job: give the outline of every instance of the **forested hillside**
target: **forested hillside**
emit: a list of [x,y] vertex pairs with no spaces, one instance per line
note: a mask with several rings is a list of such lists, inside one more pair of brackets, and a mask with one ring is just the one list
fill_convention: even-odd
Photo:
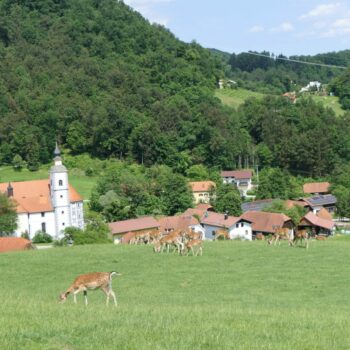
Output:
[[291,56],[287,59],[306,62],[302,64],[295,62],[284,60],[288,57],[281,54],[277,55],[265,51],[260,53],[255,52],[247,53],[233,54],[227,59],[227,55],[221,54],[222,59],[226,58],[228,63],[231,68],[230,76],[238,82],[240,86],[253,90],[268,93],[276,93],[278,94],[290,91],[299,91],[300,87],[304,86],[311,81],[318,81],[323,84],[327,84],[334,78],[342,74],[344,70],[336,68],[314,65],[316,63],[333,66],[350,67],[350,49],[338,52],[333,52],[311,56]]
[[0,86],[1,90],[0,111],[0,163],[10,163],[15,155],[19,155],[26,160],[31,168],[35,169],[38,164],[50,160],[56,138],[74,153],[90,152],[93,156],[127,158],[149,165],[156,163],[174,164],[181,160],[219,164],[221,155],[237,151],[238,137],[233,148],[230,135],[240,134],[240,126],[215,98],[212,92],[221,73],[221,63],[212,57],[209,51],[194,43],[186,44],[177,40],[166,28],[151,24],[123,3],[113,0],[50,0],[32,1],[28,0],[8,1],[2,0],[0,4],[1,17],[0,28]]
[[[191,166],[202,164],[209,168],[230,169],[240,166],[239,160],[253,160],[262,167],[279,167],[294,173],[310,176],[322,176],[330,174],[335,166],[350,160],[350,120],[347,114],[338,119],[332,111],[310,100],[294,103],[281,97],[267,97],[260,100],[251,99],[244,103],[238,111],[223,105],[215,95],[218,80],[228,75],[227,55],[205,49],[195,43],[185,44],[163,27],[151,24],[122,2],[111,0],[0,0],[0,164],[13,164],[23,166],[22,160],[26,161],[27,167],[33,171],[42,163],[50,162],[55,140],[73,155],[85,153],[100,159],[115,158],[148,166],[166,165],[176,172],[184,175]],[[239,68],[244,84],[250,84],[252,74],[272,75],[272,83],[264,82],[265,89],[275,86],[282,91],[289,86],[279,87],[275,80],[283,65],[270,59],[276,66],[268,68]],[[231,55],[231,64],[244,64],[243,55],[235,58]],[[295,74],[308,80],[311,76],[295,68]],[[321,69],[322,76],[334,77]],[[289,81],[295,77],[283,77],[281,73],[280,78]],[[317,68],[309,66],[310,72]]]

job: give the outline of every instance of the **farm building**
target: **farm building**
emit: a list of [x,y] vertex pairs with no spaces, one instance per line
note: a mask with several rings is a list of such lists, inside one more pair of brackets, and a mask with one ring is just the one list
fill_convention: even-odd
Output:
[[204,230],[200,223],[196,218],[191,215],[187,215],[183,214],[178,216],[173,216],[163,217],[158,220],[158,221],[160,225],[160,231],[163,232],[170,232],[176,230],[184,230],[191,229],[196,232],[200,232],[203,238],[204,238]]
[[35,249],[34,248],[30,241],[21,237],[0,237],[0,253],[14,251],[20,251],[24,250]]
[[226,229],[228,232],[231,239],[239,239],[252,240],[252,231],[251,222],[249,219],[245,219],[241,217],[236,217],[225,214],[216,213],[206,211],[200,220],[201,224],[204,229],[205,233],[205,239],[213,239],[215,231],[222,229]]
[[57,145],[55,151],[54,165],[51,167],[49,179],[7,183],[0,183],[0,190],[17,203],[18,227],[14,235],[19,236],[24,233],[27,233],[31,239],[34,237],[35,233],[39,231],[47,233],[56,239],[60,238],[65,228],[71,226],[82,228],[84,227],[83,209],[83,199],[73,187],[68,183],[68,172],[62,161]]
[[332,234],[333,231],[335,226],[334,222],[331,220],[320,217],[311,212],[309,212],[302,218],[298,226],[299,229],[306,229],[314,234],[324,234],[328,235]]
[[327,210],[328,212],[333,213],[336,211],[336,206],[337,200],[335,196],[331,194],[326,194],[328,195],[320,195],[307,198],[303,198],[303,200],[310,208],[313,213],[316,214],[323,208]]
[[277,213],[273,213],[258,211],[249,211],[242,214],[241,218],[248,220],[252,222],[252,226],[253,236],[260,233],[265,235],[272,234],[279,228],[286,227],[290,229],[291,236],[293,236],[294,231],[293,230],[293,224],[291,218],[283,214]]
[[223,181],[223,183],[228,184],[232,184],[236,186],[242,196],[246,196],[247,195],[247,191],[251,190],[253,187],[252,180],[253,174],[252,170],[235,170],[231,171],[222,171],[221,173],[221,177]]
[[313,183],[305,183],[303,186],[303,192],[307,194],[318,194],[320,195],[329,194],[330,183],[328,182],[317,182]]
[[213,192],[215,190],[216,184],[212,181],[197,181],[195,182],[191,182],[189,183],[191,187],[194,198],[194,201],[196,204],[201,203],[209,203]]
[[126,238],[122,239],[127,233],[132,239],[132,233],[150,231],[155,230],[159,230],[160,226],[159,222],[155,218],[151,217],[143,217],[141,218],[118,221],[110,223],[108,225],[110,229],[113,239],[115,243],[126,243]]

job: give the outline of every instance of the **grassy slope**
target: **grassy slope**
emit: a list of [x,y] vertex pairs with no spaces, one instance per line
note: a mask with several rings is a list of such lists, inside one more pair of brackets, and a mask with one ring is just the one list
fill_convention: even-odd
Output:
[[255,92],[249,90],[238,88],[240,89],[226,89],[216,90],[215,95],[225,104],[229,106],[234,108],[238,108],[241,104],[243,104],[246,99],[250,97],[263,98],[265,95],[261,93]]
[[[18,171],[14,171],[12,167],[6,166],[2,166],[0,169],[0,182],[5,182],[12,181],[10,182],[20,181],[24,181],[42,179],[49,179],[49,167],[41,167],[38,171],[32,172],[26,169],[19,172]],[[97,178],[93,177],[88,177],[77,172],[70,172],[69,175],[69,181],[84,199],[89,199],[91,191],[94,186],[96,182]]]
[[[231,89],[224,89],[222,90],[216,90],[216,96],[225,104],[232,107],[237,108],[242,104],[243,104],[246,99],[250,97],[262,98],[266,95],[259,93],[244,89],[239,89],[235,90]],[[332,96],[320,96],[310,95],[315,101],[323,103],[325,107],[332,108],[337,115],[343,115],[344,111],[339,104],[338,97]]]
[[[151,247],[102,245],[66,248],[16,253],[0,254],[0,295],[2,295],[0,325],[0,348],[9,350],[26,349],[85,349],[254,349],[350,349],[349,326],[350,302],[348,296],[348,268],[347,264],[350,242],[327,241],[323,242],[312,242],[308,251],[301,248],[290,248],[285,243],[278,247],[271,247],[262,242],[215,242],[205,244],[203,257],[180,257],[172,254],[157,255],[152,253]],[[74,305],[71,296],[63,306],[57,303],[58,294],[69,286],[77,274],[93,271],[112,271],[122,272],[123,276],[114,279],[113,286],[119,297],[118,310],[111,305],[107,309],[104,303],[105,299],[101,292],[89,292],[89,305],[87,309],[83,304],[83,295],[78,296],[78,305]]]

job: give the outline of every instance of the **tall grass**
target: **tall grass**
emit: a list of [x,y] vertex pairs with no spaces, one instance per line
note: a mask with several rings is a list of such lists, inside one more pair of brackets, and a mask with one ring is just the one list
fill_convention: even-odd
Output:
[[[245,242],[231,241],[206,243],[203,257],[183,257],[172,254],[153,254],[150,247],[130,246],[96,245],[4,254],[0,255],[0,284],[1,306],[0,329],[0,349],[211,349],[350,349],[349,320],[350,303],[348,297],[349,281],[348,262],[350,242],[327,241],[313,242],[308,250],[301,248],[291,248],[284,244],[279,247],[271,247],[262,242]],[[89,306],[84,306],[83,295],[78,295],[78,304],[74,305],[71,296],[65,304],[58,304],[58,294],[68,288],[76,275],[88,272],[114,270],[121,272],[122,276],[113,279],[113,288],[118,296],[119,307],[106,307],[103,292],[88,292]]]

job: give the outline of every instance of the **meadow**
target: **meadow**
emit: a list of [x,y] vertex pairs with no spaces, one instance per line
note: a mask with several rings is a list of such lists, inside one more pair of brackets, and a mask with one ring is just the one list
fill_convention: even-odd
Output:
[[[259,99],[264,98],[265,94],[256,92],[241,88],[237,89],[217,89],[215,92],[215,96],[219,98],[223,104],[227,105],[236,109],[245,102],[246,99],[253,97]],[[314,95],[308,94],[310,95],[305,95],[306,98],[310,97],[317,102],[323,104],[325,108],[329,108],[333,109],[336,115],[340,116],[344,114],[344,111],[341,107],[338,97],[334,96],[322,96]]]
[[[325,242],[312,242],[308,250],[301,248],[289,248],[285,241],[278,247],[267,246],[266,242],[205,242],[203,257],[181,256],[170,254],[153,254],[151,246],[135,246],[93,245],[0,254],[0,284],[1,306],[0,329],[0,349],[46,349],[223,349],[350,349],[350,343],[350,302],[348,297],[349,283],[349,269],[348,264],[350,240],[330,240]],[[58,304],[58,294],[69,287],[76,275],[94,271],[108,271],[116,270],[124,275],[113,278],[113,288],[118,297],[118,307],[106,307],[104,294],[100,291],[88,292],[89,306],[85,307],[83,295],[78,295],[78,305],[74,304],[71,295],[64,304]]]

